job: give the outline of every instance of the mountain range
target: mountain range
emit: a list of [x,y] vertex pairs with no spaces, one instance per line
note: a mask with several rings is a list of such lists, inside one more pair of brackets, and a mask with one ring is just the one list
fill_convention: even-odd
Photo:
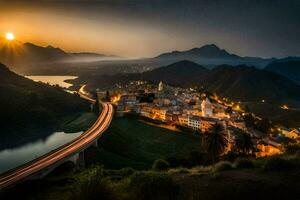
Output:
[[219,65],[212,69],[208,69],[196,63],[185,60],[184,61],[180,61],[167,66],[141,73],[109,75],[89,75],[83,76],[76,82],[87,82],[92,87],[108,88],[118,83],[122,84],[134,80],[144,80],[156,83],[162,81],[168,84],[181,87],[195,87],[193,86],[204,87],[207,91],[215,92],[219,95],[239,101],[253,101],[260,102],[263,100],[270,102],[279,103],[290,101],[300,101],[300,86],[291,80],[281,75],[261,69],[244,65],[233,66],[229,65]]
[[56,48],[50,45],[45,47],[43,47],[30,43],[22,43],[14,41],[16,46],[2,45],[1,44],[6,44],[0,40],[0,62],[4,63],[16,72],[29,75],[32,74],[71,74],[78,75],[82,73],[94,73],[109,74],[142,72],[147,71],[174,63],[183,60],[189,60],[211,69],[216,66],[224,64],[236,66],[239,65],[245,65],[254,66],[258,68],[263,68],[269,64],[279,60],[282,61],[300,59],[299,57],[290,57],[282,59],[253,57],[244,57],[234,54],[232,54],[214,44],[205,45],[198,48],[194,48],[184,51],[174,51],[161,54],[152,58],[130,59],[125,59],[117,56],[100,54],[87,52],[73,53],[69,53],[59,48]]
[[265,69],[272,72],[282,75],[292,80],[296,83],[300,85],[300,59],[285,59],[276,62],[270,63],[272,64],[267,65]]
[[220,48],[214,44],[208,44],[210,45],[205,45],[199,48],[194,48],[189,50],[183,51],[174,51],[162,54],[152,59],[163,61],[162,62],[166,63],[173,63],[182,60],[189,60],[205,66],[210,68],[214,66],[223,64],[234,65],[238,65],[243,64],[248,65],[255,66],[259,68],[262,68],[268,64],[277,59],[273,58],[248,57],[243,57],[233,54],[229,53],[225,50]]
[[6,43],[0,41],[0,61],[15,71],[20,73],[29,71],[33,71],[37,68],[38,69],[42,69],[49,66],[49,70],[54,66],[62,65],[71,66],[72,63],[80,63],[93,62],[105,60],[110,60],[117,59],[117,56],[107,55],[87,52],[71,53],[67,52],[59,48],[54,47],[50,45],[44,47],[40,46],[30,43],[21,43],[16,41],[15,40],[13,46],[6,42]]

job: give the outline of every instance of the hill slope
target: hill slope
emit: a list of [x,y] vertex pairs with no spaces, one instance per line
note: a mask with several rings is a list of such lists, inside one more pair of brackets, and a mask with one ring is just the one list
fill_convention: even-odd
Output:
[[70,94],[64,91],[60,88],[54,87],[41,83],[37,83],[31,80],[27,79],[12,72],[2,64],[0,64],[0,97],[1,101],[0,108],[0,112],[1,130],[3,130],[1,136],[13,132],[17,135],[21,135],[31,130],[46,128],[55,128],[61,124],[62,119],[75,114],[89,109],[89,104],[84,101],[77,95]]
[[300,85],[300,60],[289,60],[291,61],[279,62],[275,62],[268,65],[267,65],[265,69],[268,71],[274,72],[275,73],[280,74],[294,81]]
[[220,65],[211,70],[209,70],[197,64],[190,61],[181,61],[176,63],[139,74],[121,74],[110,76],[86,76],[80,77],[79,81],[88,82],[90,86],[108,88],[117,83],[124,83],[133,80],[145,80],[157,83],[161,81],[171,85],[185,87],[197,86],[202,86],[211,92],[215,92],[219,95],[242,101],[260,101],[263,99],[276,103],[280,103],[288,101],[300,101],[300,86],[296,84],[292,81],[285,77],[265,70],[261,70],[254,67],[250,67],[245,65],[234,66],[226,65]]
[[162,80],[168,82],[168,84],[179,86],[187,86],[207,75],[209,72],[209,70],[193,62],[187,61],[188,60],[184,60],[172,64],[165,67],[158,68],[151,71],[148,71],[141,74],[141,78],[145,80],[153,81],[154,82],[158,82]]
[[274,102],[283,102],[289,100],[300,100],[300,87],[288,79],[280,75],[275,74],[264,70],[260,70],[253,67],[241,66],[234,67],[230,66],[218,66],[210,72],[209,76],[206,77],[204,85],[208,90],[216,92],[221,95],[231,98],[236,99],[243,101],[260,101],[263,99]]

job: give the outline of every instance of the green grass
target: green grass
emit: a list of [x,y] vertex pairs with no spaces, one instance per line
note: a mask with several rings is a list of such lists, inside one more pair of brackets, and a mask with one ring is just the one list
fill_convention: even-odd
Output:
[[177,157],[185,157],[193,150],[201,148],[200,136],[194,135],[190,133],[176,132],[169,130],[149,125],[139,121],[131,117],[125,117],[123,118],[115,118],[112,123],[110,128],[104,133],[103,137],[99,140],[100,148],[88,150],[86,158],[87,158],[89,164],[94,163],[98,163],[107,168],[117,169],[127,167],[132,167],[138,169],[150,169],[154,161],[158,159],[165,159],[170,156]]
[[67,133],[72,133],[82,131],[84,131],[91,127],[94,122],[96,121],[97,117],[94,113],[88,112],[90,113],[84,113],[80,114],[77,118],[72,120],[73,121],[68,122],[64,125],[63,126],[63,131]]

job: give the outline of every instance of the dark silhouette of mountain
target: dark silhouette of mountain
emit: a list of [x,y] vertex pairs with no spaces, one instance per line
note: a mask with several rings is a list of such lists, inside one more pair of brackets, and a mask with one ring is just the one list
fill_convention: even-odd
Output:
[[266,66],[265,70],[269,71],[282,75],[292,80],[298,84],[300,85],[300,59],[295,59],[289,58],[291,59],[286,59],[282,61],[274,62]]
[[[24,77],[16,74],[11,71],[4,65],[0,63],[0,97],[1,101],[0,108],[0,117],[2,133],[1,134],[1,142],[5,134],[12,133],[17,137],[30,131],[34,133],[36,129],[55,128],[59,126],[66,118],[78,113],[89,110],[89,104],[83,100],[76,94],[72,94],[65,92],[61,87],[55,87],[45,84],[39,82],[35,82]],[[6,135],[10,137],[11,135]]]
[[212,70],[205,80],[204,85],[207,89],[223,96],[238,100],[245,101],[261,101],[262,99],[266,100],[270,102],[283,102],[291,100],[300,100],[300,86],[299,86],[288,79],[282,76],[268,71],[242,65],[233,67],[224,65],[223,66],[219,66]]
[[188,60],[184,60],[172,64],[165,67],[158,68],[151,71],[148,71],[141,74],[141,78],[147,80],[158,82],[162,80],[167,80],[169,84],[174,85],[185,85],[183,84],[189,80],[196,80],[206,75],[209,71],[209,70],[193,62],[187,61]]
[[214,66],[222,64],[237,65],[244,64],[256,66],[259,68],[263,67],[274,60],[274,58],[267,59],[256,57],[243,57],[233,54],[228,53],[226,50],[220,48],[214,44],[206,45],[199,48],[195,48],[185,51],[175,51],[167,53],[164,53],[152,59],[161,61],[166,63],[171,62],[175,62],[181,60],[189,60],[205,66]]
[[87,82],[92,86],[97,87],[108,88],[117,83],[125,83],[134,80],[145,80],[157,83],[161,81],[171,85],[183,87],[190,87],[197,86],[202,87],[211,92],[215,92],[219,95],[236,100],[245,101],[259,101],[264,100],[275,103],[284,102],[292,100],[300,101],[300,86],[296,84],[292,81],[281,75],[261,69],[244,65],[233,66],[227,65],[220,65],[211,70],[207,69],[202,66],[190,61],[185,60],[163,67],[142,73],[128,74],[121,74],[108,76],[98,75],[80,77],[79,81]]
[[0,39],[0,62],[12,67],[10,68],[13,70],[21,73],[29,71],[36,71],[36,69],[41,69],[45,68],[50,71],[54,68],[58,68],[62,66],[67,68],[71,66],[67,63],[93,62],[101,60],[114,59],[119,58],[116,56],[108,56],[106,55],[87,52],[75,53],[69,53],[59,48],[56,48],[50,45],[45,47],[40,46],[30,43],[25,43],[23,44],[15,40],[13,45],[12,45]]

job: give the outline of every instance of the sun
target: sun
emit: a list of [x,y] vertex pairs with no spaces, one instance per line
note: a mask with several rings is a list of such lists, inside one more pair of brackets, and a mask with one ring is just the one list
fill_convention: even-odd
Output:
[[10,41],[14,40],[15,38],[14,34],[10,32],[7,32],[6,35],[6,39]]

